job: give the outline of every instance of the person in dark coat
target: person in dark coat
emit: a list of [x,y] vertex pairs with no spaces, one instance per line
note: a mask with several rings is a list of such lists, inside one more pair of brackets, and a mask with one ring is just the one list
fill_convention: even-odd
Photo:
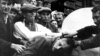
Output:
[[10,27],[9,25],[8,14],[10,11],[10,9],[12,5],[11,6],[10,1],[6,0],[0,0],[0,56],[12,56],[15,51],[17,52],[21,52],[23,50],[24,46],[16,43],[14,42],[18,40],[17,39],[13,37],[11,33],[10,32],[9,26]]
[[[90,49],[90,48],[100,47],[100,43],[99,42],[100,42],[100,6],[97,6],[92,9],[92,13],[93,13],[93,19],[95,24],[96,24],[96,26],[89,26],[89,27],[84,28],[86,32],[82,35],[82,31],[84,31],[84,30],[78,31],[81,32],[80,35],[83,36],[82,39],[84,36],[88,36],[88,37],[86,37],[85,39],[74,42],[76,43],[76,45],[79,45],[81,47],[81,49],[85,50],[85,49]],[[83,35],[85,35],[83,36]],[[89,35],[91,35],[89,36]],[[81,38],[81,37],[80,38]]]

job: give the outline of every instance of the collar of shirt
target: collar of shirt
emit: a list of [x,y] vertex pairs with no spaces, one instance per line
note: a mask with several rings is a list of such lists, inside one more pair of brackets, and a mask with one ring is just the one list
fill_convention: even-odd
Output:
[[4,21],[6,25],[7,24],[8,15],[4,17]]

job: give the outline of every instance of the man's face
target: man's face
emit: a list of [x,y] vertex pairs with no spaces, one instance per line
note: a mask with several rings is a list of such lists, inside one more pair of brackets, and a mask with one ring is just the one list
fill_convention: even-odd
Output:
[[63,15],[59,13],[56,15],[57,21],[62,21],[63,19]]
[[50,13],[48,12],[42,12],[40,15],[42,20],[46,22],[50,20]]
[[66,41],[67,41],[67,38],[63,38],[58,40],[57,40],[53,46],[52,49],[53,51],[66,48],[69,47],[69,46]]
[[35,18],[36,14],[36,12],[27,12],[25,15],[26,19],[31,22],[33,22]]
[[1,0],[0,7],[1,7],[1,11],[4,13],[9,13],[11,9],[12,5],[13,4],[9,4],[8,1],[2,0]]
[[93,18],[94,22],[98,27],[100,24],[100,11],[95,12],[97,13],[93,13]]

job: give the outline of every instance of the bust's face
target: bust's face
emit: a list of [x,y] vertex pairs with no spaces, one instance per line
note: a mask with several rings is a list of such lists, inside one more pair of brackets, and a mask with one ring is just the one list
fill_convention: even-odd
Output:
[[69,46],[66,41],[67,41],[67,38],[63,38],[58,40],[57,40],[53,46],[52,49],[53,51],[66,48],[69,47]]

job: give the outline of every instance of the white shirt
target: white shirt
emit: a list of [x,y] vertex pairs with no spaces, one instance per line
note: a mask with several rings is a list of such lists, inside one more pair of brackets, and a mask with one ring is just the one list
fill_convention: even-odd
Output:
[[[29,40],[30,39],[31,39],[37,36],[45,36],[45,33],[51,33],[53,32],[49,29],[39,24],[35,23],[36,31],[31,31],[27,28],[23,22],[16,22],[14,25],[15,30],[14,35],[17,39],[18,38],[23,37]],[[21,38],[21,39],[22,39],[23,38]]]

